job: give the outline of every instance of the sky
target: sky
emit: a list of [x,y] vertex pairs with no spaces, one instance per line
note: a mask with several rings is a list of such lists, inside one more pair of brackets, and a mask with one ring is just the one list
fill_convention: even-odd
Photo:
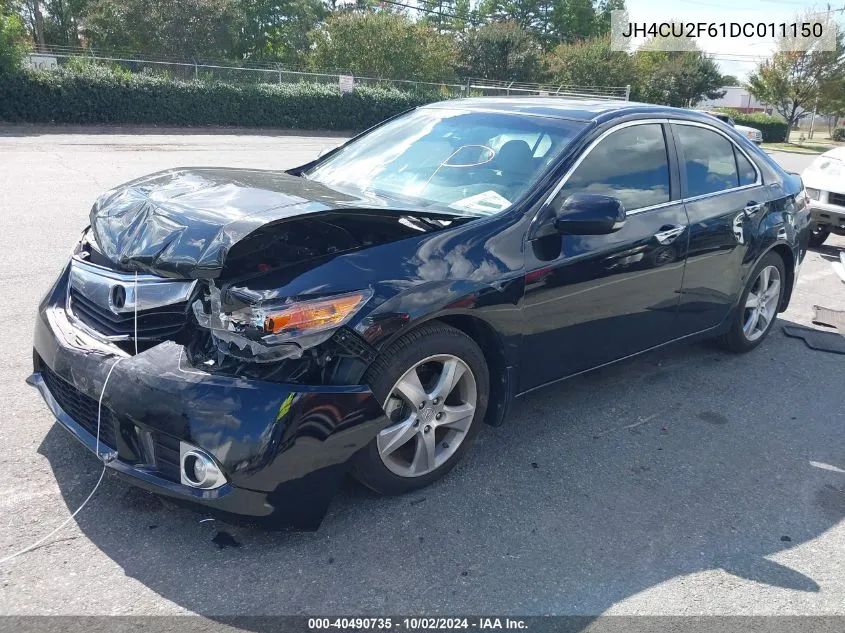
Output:
[[[823,12],[828,10],[828,3],[809,0],[626,0],[630,22],[669,22],[673,20],[687,22],[713,22],[719,24],[725,22],[763,22],[768,23],[793,22],[796,15],[806,11]],[[753,70],[758,62],[771,54],[774,49],[774,40],[770,38],[698,38],[698,44],[701,49],[713,55],[720,66],[722,74],[732,74],[743,80]],[[836,10],[845,9],[845,0],[830,0],[830,8]],[[833,13],[839,24],[845,23],[845,10]]]

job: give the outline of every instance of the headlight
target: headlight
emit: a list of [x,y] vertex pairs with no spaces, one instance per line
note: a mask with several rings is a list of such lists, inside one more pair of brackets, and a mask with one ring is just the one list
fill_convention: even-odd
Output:
[[319,344],[330,338],[334,331],[348,322],[373,294],[370,289],[304,301],[284,300],[258,304],[227,312],[221,309],[220,291],[211,283],[208,298],[209,312],[200,300],[194,302],[193,309],[199,325],[210,330],[222,353],[261,363],[272,362],[288,358],[298,358],[304,350]]
[[820,198],[820,190],[807,187],[806,191],[810,198],[811,199],[815,200],[819,200]]
[[371,291],[361,291],[317,300],[277,303],[249,307],[232,313],[231,318],[234,323],[252,328],[265,339],[272,338],[275,343],[307,334],[311,334],[335,329],[345,324],[371,295]]

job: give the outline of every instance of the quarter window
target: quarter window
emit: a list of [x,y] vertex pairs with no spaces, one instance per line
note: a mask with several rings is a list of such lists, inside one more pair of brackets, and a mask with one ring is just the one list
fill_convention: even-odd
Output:
[[725,137],[714,131],[696,126],[676,125],[674,129],[683,153],[687,184],[687,196],[695,197],[738,187],[740,182],[733,144]]
[[740,187],[741,186],[753,184],[757,181],[757,174],[754,167],[746,156],[738,148],[734,147],[738,170]]
[[664,203],[670,201],[670,184],[667,151],[662,126],[658,124],[642,124],[627,127],[612,133],[595,146],[576,169],[562,188],[561,195],[565,198],[576,192],[596,193],[617,197],[628,211]]

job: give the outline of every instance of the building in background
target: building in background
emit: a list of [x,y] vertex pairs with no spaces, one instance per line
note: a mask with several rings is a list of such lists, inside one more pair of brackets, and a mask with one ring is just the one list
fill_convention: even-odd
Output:
[[746,88],[739,86],[726,86],[721,89],[725,91],[724,96],[718,99],[705,100],[696,105],[697,108],[702,109],[718,107],[725,107],[734,109],[744,113],[761,112],[771,113],[771,106],[762,103],[752,96]]

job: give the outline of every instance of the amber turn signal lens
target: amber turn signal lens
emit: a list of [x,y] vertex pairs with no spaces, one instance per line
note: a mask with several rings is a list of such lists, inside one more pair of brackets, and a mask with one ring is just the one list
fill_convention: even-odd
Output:
[[356,293],[327,299],[294,304],[287,308],[267,315],[264,321],[264,329],[266,333],[276,334],[288,330],[297,330],[320,329],[343,322],[361,303],[366,296],[362,293]]

